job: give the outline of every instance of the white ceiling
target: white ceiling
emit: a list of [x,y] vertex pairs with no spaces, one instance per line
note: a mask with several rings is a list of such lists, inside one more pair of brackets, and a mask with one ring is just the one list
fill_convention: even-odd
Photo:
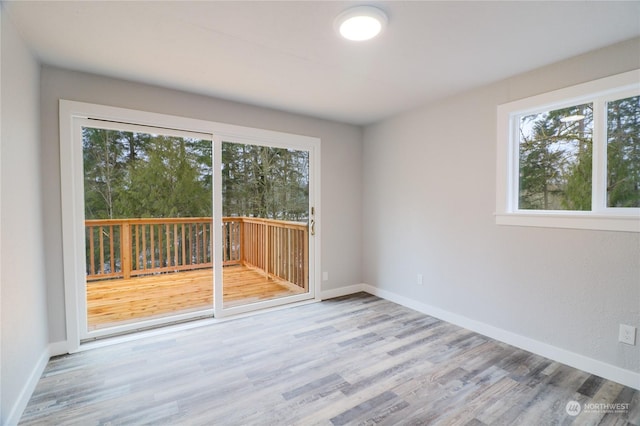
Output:
[[376,1],[368,2],[388,12],[389,22],[386,32],[370,42],[348,42],[339,38],[333,28],[333,20],[344,9],[364,2],[327,1],[281,2],[155,1],[151,2],[5,1],[3,6],[19,31],[41,61],[56,66],[149,83],[324,118],[357,124],[367,124],[463,90],[495,81],[579,54],[640,35],[640,1],[609,2],[576,1],[562,2],[434,2]]

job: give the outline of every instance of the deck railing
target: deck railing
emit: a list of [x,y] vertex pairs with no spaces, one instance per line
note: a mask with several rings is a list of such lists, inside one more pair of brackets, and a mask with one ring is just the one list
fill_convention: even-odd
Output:
[[241,262],[246,265],[255,267],[262,270],[267,274],[292,283],[304,289],[308,289],[308,225],[304,223],[255,218],[241,217],[243,218],[228,218],[234,220],[239,220],[241,232]]
[[[211,218],[202,217],[196,218],[123,219],[85,220],[86,256],[86,280],[91,281],[208,268],[213,267],[213,238]],[[223,265],[242,264],[262,270],[265,274],[285,280],[303,288],[308,289],[308,225],[304,223],[245,217],[224,217],[222,223]]]

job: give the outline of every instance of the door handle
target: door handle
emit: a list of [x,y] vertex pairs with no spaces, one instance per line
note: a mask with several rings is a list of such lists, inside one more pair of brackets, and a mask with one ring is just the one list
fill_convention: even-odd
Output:
[[310,223],[311,226],[309,227],[311,228],[310,232],[312,236],[315,236],[315,220],[312,219]]

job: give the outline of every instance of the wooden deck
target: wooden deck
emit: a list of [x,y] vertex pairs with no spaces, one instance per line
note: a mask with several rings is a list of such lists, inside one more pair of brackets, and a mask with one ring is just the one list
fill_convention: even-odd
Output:
[[[212,307],[213,301],[212,269],[199,270],[131,278],[88,282],[87,290],[88,328],[93,330],[140,320],[162,317],[171,314],[194,312]],[[282,280],[276,280],[267,277],[261,271],[238,265],[223,267],[223,298],[225,307],[229,307],[297,294],[303,293],[304,289]]]

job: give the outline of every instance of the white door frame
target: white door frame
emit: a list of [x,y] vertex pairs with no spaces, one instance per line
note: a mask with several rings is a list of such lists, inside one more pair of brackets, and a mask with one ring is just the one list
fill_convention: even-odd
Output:
[[[284,140],[269,138],[257,138],[219,132],[214,135],[213,163],[214,175],[214,219],[220,222],[215,224],[215,229],[222,229],[222,173],[222,166],[221,155],[223,142],[255,145],[279,148],[287,148],[309,152],[309,201],[308,212],[314,211],[313,219],[315,232],[311,232],[311,224],[308,229],[309,241],[309,285],[307,293],[276,298],[244,305],[225,308],[223,304],[223,295],[224,281],[222,277],[222,256],[216,256],[216,261],[221,263],[214,263],[214,279],[216,283],[223,283],[214,287],[214,309],[217,318],[259,310],[315,298],[320,292],[316,290],[316,275],[317,265],[315,261],[319,244],[319,205],[318,201],[319,187],[313,183],[319,180],[319,144],[314,143],[316,138],[309,138],[309,140]],[[222,235],[218,232],[214,237],[215,252],[222,253]]]
[[[102,332],[88,335],[82,330],[81,321],[86,325],[86,301],[86,295],[82,291],[85,287],[84,242],[84,203],[82,141],[81,132],[76,131],[84,120],[91,119],[115,123],[114,128],[124,130],[128,125],[148,127],[159,133],[179,134],[183,132],[196,133],[213,139],[214,201],[214,229],[222,229],[221,188],[221,161],[220,157],[222,140],[229,141],[308,150],[310,154],[310,205],[315,209],[315,236],[309,236],[309,293],[300,298],[293,296],[260,303],[225,309],[222,304],[222,287],[214,284],[214,313],[217,318],[311,298],[319,300],[320,292],[315,283],[320,283],[321,212],[320,195],[320,138],[311,137],[175,116],[65,100],[60,100],[59,116],[60,124],[60,147],[63,259],[67,348],[68,353],[79,351],[81,339],[101,336]],[[222,283],[222,232],[214,232],[214,283]],[[125,329],[132,330],[157,325],[146,321]],[[184,320],[179,315],[171,318],[175,321]],[[115,329],[107,329],[111,335]]]
[[[86,279],[83,277],[77,281],[77,303],[80,341],[112,335],[142,328],[150,328],[170,322],[175,322],[204,317],[213,315],[213,308],[200,310],[196,312],[179,314],[171,314],[159,318],[149,319],[142,319],[133,323],[119,325],[88,331]],[[76,117],[73,121],[73,135],[74,141],[82,141],[82,128],[88,127],[109,130],[136,132],[176,137],[195,138],[213,142],[211,134],[199,133],[170,129],[112,122]],[[84,200],[84,176],[82,144],[74,144],[74,149],[79,151],[73,158],[80,158],[80,163],[76,167],[81,173],[78,185],[79,191],[74,194],[82,198],[77,200],[75,217],[79,219],[75,225],[76,246],[81,248],[81,253],[85,253]]]

